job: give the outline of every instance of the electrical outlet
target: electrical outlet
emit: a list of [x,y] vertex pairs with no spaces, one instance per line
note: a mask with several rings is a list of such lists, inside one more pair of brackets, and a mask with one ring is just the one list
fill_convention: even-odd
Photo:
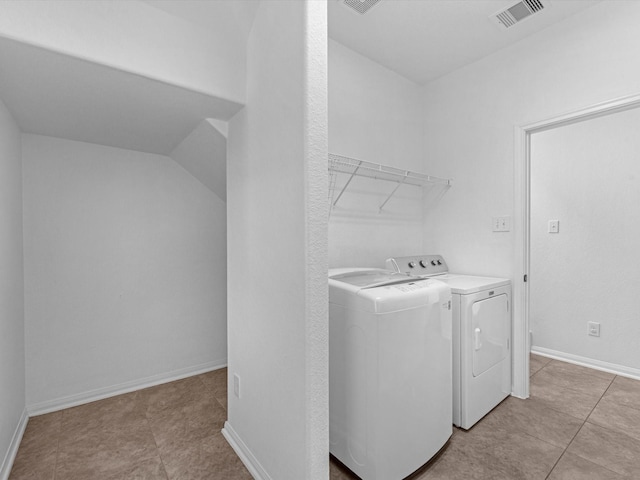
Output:
[[600,324],[596,322],[588,322],[588,333],[590,336],[594,336],[599,337],[600,335]]
[[233,387],[234,395],[238,398],[240,398],[240,377],[236,374],[234,374],[233,381]]

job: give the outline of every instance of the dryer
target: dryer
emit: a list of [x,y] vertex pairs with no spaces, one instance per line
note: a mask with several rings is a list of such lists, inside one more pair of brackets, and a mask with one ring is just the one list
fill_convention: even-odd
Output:
[[387,268],[418,277],[437,279],[451,286],[453,302],[453,424],[468,430],[512,392],[511,365],[511,283],[508,279],[467,275],[451,274],[442,255],[422,255],[391,258],[386,261]]
[[379,269],[331,269],[329,273],[329,394],[330,452],[363,480],[401,480],[422,466],[445,445],[452,433],[451,417],[452,373],[451,367],[452,337],[451,289],[445,284],[433,279],[421,279]]

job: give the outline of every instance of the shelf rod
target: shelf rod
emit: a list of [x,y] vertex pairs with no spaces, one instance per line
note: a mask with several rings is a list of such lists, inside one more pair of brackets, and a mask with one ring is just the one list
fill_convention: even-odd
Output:
[[378,213],[381,213],[383,208],[386,204],[405,181],[409,173],[408,171],[405,171],[404,177],[402,179],[388,196],[382,204],[380,205]]
[[336,205],[344,192],[358,171],[359,168],[362,163],[360,160],[352,173],[335,200],[332,206],[336,206]]

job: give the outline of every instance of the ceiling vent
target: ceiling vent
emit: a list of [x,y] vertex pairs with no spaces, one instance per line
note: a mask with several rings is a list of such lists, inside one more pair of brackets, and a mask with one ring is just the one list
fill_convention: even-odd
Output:
[[377,4],[382,0],[343,0],[344,5],[349,7],[358,13],[362,15],[366,13]]
[[509,28],[528,17],[543,10],[546,5],[540,0],[522,0],[506,9],[498,12],[490,17],[491,18],[498,22],[498,24],[506,28]]

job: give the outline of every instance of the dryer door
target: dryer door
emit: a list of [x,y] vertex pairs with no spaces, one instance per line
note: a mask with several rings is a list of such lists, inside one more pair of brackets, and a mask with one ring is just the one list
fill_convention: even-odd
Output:
[[471,306],[471,327],[473,358],[473,377],[478,376],[504,359],[509,355],[510,319],[508,297],[505,293],[474,302]]

